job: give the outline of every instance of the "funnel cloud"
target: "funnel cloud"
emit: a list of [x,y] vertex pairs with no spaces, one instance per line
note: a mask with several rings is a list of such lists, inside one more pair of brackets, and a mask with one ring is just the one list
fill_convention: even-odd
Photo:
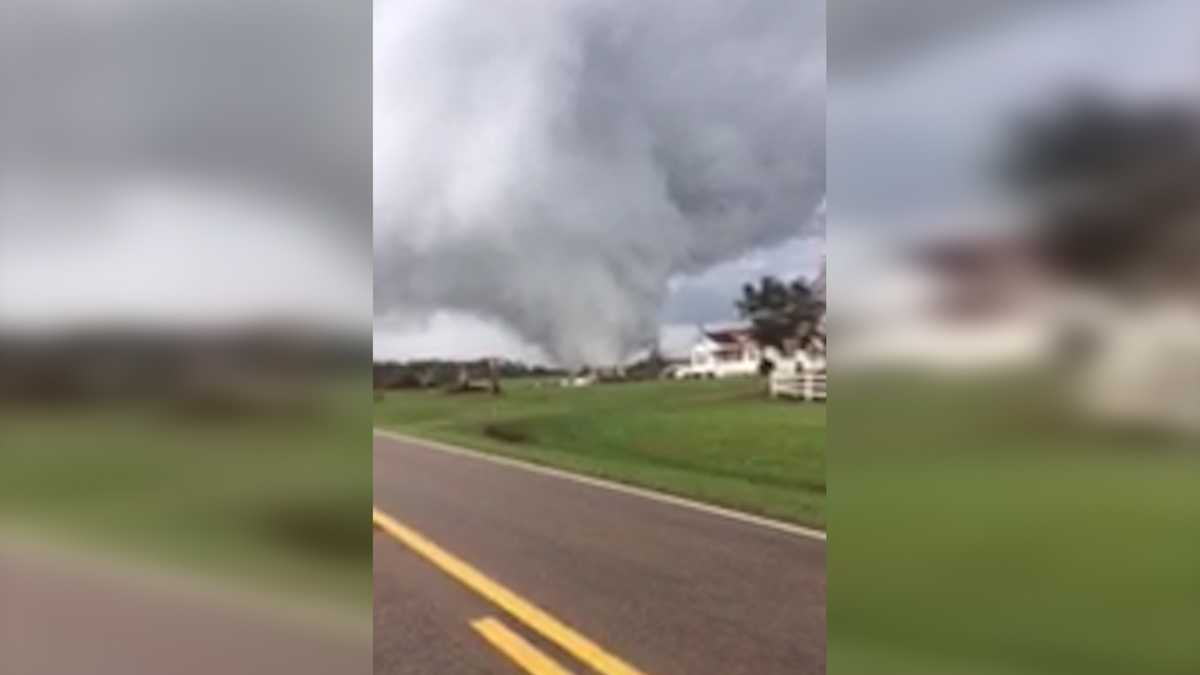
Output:
[[567,0],[549,3],[391,0],[377,3],[375,26],[375,314],[389,325],[420,326],[443,311],[497,322],[562,365],[613,364],[655,341],[670,281],[824,230],[818,212],[825,195],[825,3],[703,0],[682,5],[664,0]]

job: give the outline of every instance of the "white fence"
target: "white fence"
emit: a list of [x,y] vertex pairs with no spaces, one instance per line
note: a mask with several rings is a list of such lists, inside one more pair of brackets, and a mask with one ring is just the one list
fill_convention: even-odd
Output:
[[796,399],[806,401],[825,401],[827,397],[827,375],[823,373],[812,373],[804,372],[797,374],[786,373],[773,374],[769,380],[769,391],[771,396]]

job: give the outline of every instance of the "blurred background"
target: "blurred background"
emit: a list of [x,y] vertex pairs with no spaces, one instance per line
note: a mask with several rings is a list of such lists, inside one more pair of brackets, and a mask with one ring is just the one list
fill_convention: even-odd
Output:
[[830,405],[835,434],[829,461],[829,670],[837,673],[1191,673],[1200,671],[1195,635],[1200,621],[1200,537],[1200,163],[1200,6],[1190,0],[1092,1],[842,0],[829,9],[829,109],[830,355],[837,390]]
[[[1193,673],[1199,671],[1200,585],[1200,435],[1200,8],[1191,0],[839,0],[829,8],[827,189],[835,434],[829,461],[829,667],[833,673]],[[370,494],[368,358],[371,315],[371,9],[366,3],[199,0],[10,0],[0,28],[0,671],[18,673],[366,672],[370,665]]]
[[136,0],[17,0],[6,4],[0,24],[0,498],[0,671],[7,673],[368,672],[370,667],[371,547],[370,541],[371,109],[371,4],[316,0],[300,2]]

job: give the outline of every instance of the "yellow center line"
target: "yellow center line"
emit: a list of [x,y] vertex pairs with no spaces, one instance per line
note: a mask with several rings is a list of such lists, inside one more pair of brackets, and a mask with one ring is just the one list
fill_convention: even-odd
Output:
[[435,544],[427,538],[377,509],[373,509],[373,524],[399,541],[469,588],[493,603],[582,662],[603,675],[646,675],[604,649],[544,611]]
[[499,651],[505,655],[527,672],[533,675],[573,675],[495,618],[487,617],[471,622],[471,626]]

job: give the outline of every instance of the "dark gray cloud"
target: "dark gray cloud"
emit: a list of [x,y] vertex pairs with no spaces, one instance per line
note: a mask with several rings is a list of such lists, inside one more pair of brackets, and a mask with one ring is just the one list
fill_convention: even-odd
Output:
[[[912,15],[907,21],[939,23],[926,39],[914,41],[889,58],[877,60],[868,39],[871,0],[853,0],[839,4],[831,16],[831,34],[838,49],[858,48],[868,53],[845,76],[832,78],[829,98],[830,190],[840,231],[856,223],[887,231],[923,224],[970,226],[1008,218],[1023,205],[1012,203],[997,183],[992,164],[1009,141],[1015,119],[1035,106],[1048,105],[1081,86],[1132,98],[1195,97],[1200,79],[1200,10],[1194,0],[1142,0],[1138,2],[964,2],[926,0],[896,4]],[[963,12],[964,28],[937,22],[943,16]],[[840,38],[839,29],[858,36],[847,42]],[[838,28],[841,14],[856,20]]]
[[324,211],[331,230],[366,243],[370,229],[370,47],[363,42],[370,35],[371,5],[328,1],[290,3],[286,8],[266,0],[104,0],[15,0],[6,3],[0,30],[0,141],[5,153],[5,172],[37,173],[44,180],[104,181],[138,175],[185,175],[237,184]]
[[824,2],[702,0],[684,5],[666,1],[583,1],[525,5],[432,0],[380,3],[376,13],[375,290],[377,315],[420,315],[447,309],[497,321],[562,363],[613,362],[655,338],[669,279],[692,274],[822,228],[813,213],[824,196],[825,80]]
[[297,314],[306,319],[369,322],[371,219],[371,3],[326,0],[280,3],[269,0],[12,0],[5,3],[0,30],[0,322],[57,326],[84,321],[154,322],[251,320]]
[[836,78],[853,76],[876,69],[886,69],[955,43],[968,42],[990,32],[1008,30],[1015,24],[1083,4],[1094,6],[1115,0],[902,0],[837,0],[828,16],[830,74]]

